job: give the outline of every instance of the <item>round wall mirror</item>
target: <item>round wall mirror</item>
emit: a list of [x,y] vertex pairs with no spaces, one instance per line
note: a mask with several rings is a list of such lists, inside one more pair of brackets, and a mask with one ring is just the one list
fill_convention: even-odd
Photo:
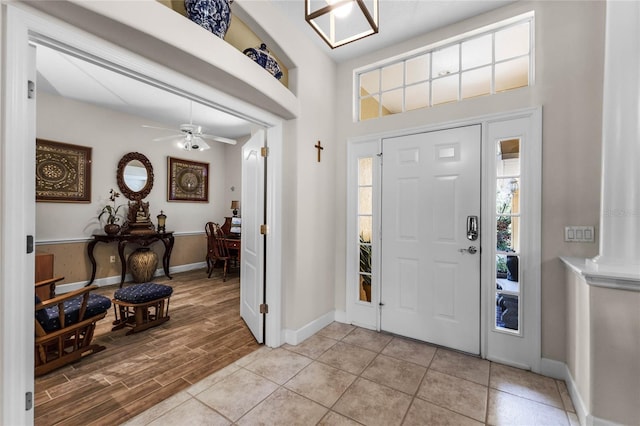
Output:
[[134,201],[143,199],[148,196],[153,186],[154,179],[153,168],[150,162],[146,156],[137,152],[132,152],[123,156],[119,162],[117,170],[117,180],[118,186],[122,194],[128,199]]

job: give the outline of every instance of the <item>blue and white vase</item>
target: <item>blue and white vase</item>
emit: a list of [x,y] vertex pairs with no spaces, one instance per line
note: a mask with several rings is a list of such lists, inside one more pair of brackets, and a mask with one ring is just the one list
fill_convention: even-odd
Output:
[[243,53],[265,69],[277,79],[279,80],[283,75],[278,63],[273,56],[271,56],[267,49],[266,45],[262,43],[259,48],[248,48],[243,51]]
[[231,17],[230,0],[185,0],[185,6],[189,19],[221,38],[224,38],[229,27]]

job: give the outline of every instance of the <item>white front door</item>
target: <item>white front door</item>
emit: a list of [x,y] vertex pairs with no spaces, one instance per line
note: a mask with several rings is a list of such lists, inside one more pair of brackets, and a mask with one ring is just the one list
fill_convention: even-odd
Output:
[[382,236],[381,329],[394,333],[475,354],[480,353],[480,238],[469,240],[467,236],[468,219],[480,224],[480,183],[481,125],[470,126],[383,139],[382,206]]
[[265,179],[266,157],[261,156],[261,150],[265,142],[265,131],[259,130],[242,146],[242,188],[241,207],[243,212],[242,217],[241,252],[240,305],[240,314],[253,334],[259,344],[264,342],[264,314],[260,313],[260,305],[264,303],[264,260],[265,250],[264,237],[260,231],[260,226],[265,223]]

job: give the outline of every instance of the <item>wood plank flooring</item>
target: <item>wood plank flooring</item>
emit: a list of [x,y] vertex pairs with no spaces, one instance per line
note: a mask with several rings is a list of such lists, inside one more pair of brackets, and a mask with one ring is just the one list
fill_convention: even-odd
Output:
[[[260,347],[239,315],[240,296],[238,276],[233,274],[223,283],[217,270],[209,280],[203,269],[174,274],[174,280],[157,277],[155,282],[171,285],[174,291],[170,301],[170,321],[151,329],[127,336],[128,327],[111,333],[112,322],[115,318],[113,308],[97,326],[94,341],[105,346],[106,350],[35,379],[35,425],[113,425],[120,424],[217,371]],[[111,298],[118,286],[101,287],[98,292]]]

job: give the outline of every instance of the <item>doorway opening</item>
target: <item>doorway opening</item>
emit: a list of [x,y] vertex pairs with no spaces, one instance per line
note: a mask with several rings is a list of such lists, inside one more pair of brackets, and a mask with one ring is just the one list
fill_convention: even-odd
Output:
[[[32,423],[34,410],[24,410],[24,395],[33,391],[33,296],[30,286],[12,286],[6,283],[34,282],[34,255],[24,251],[25,235],[35,235],[35,204],[33,195],[35,154],[35,120],[33,114],[24,113],[32,108],[35,113],[34,102],[21,95],[29,80],[35,81],[35,64],[30,62],[29,43],[53,44],[83,52],[90,58],[99,62],[116,64],[129,74],[210,105],[227,102],[229,97],[212,88],[187,78],[179,72],[162,67],[47,16],[9,4],[6,8],[7,33],[5,39],[7,63],[15,64],[3,75],[8,95],[4,99],[4,144],[3,169],[6,176],[19,177],[20,185],[12,185],[5,178],[2,183],[3,205],[11,205],[13,209],[20,212],[20,217],[10,214],[2,216],[3,241],[2,262],[3,304],[3,310],[8,318],[12,318],[12,326],[4,328],[2,346],[15,348],[11,353],[3,353],[4,365],[11,365],[11,371],[3,370],[2,389],[13,389],[3,401],[4,418],[11,423]],[[272,230],[279,229],[279,191],[273,190],[280,186],[279,172],[282,141],[281,120],[269,113],[259,111],[256,107],[248,106],[244,117],[256,125],[266,127],[266,138],[269,142],[270,170],[275,173],[267,173],[267,223]],[[266,260],[266,271],[274,285],[265,296],[270,303],[270,315],[266,318],[267,346],[280,346],[280,308],[279,299],[280,267],[275,260],[280,258],[280,236],[273,234],[265,241],[271,255]],[[231,101],[222,107],[227,111],[235,111],[242,115],[242,102]]]

